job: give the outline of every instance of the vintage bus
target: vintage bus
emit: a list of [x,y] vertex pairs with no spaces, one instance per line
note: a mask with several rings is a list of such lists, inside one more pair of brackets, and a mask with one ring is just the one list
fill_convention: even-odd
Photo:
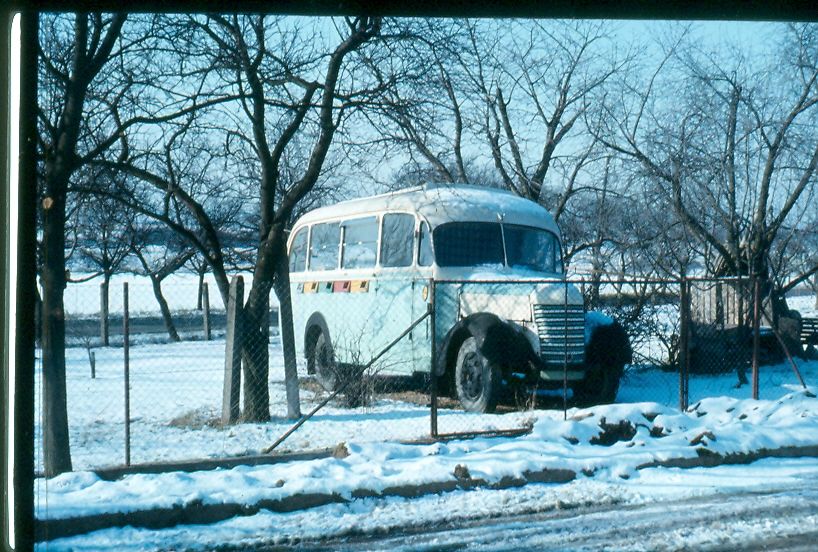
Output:
[[434,317],[427,317],[378,361],[378,374],[409,375],[430,372],[468,411],[492,412],[504,387],[512,384],[555,388],[569,383],[576,398],[586,402],[613,402],[625,364],[632,360],[627,336],[618,324],[598,313],[586,315],[581,292],[564,278],[559,231],[552,217],[542,206],[502,190],[464,185],[429,185],[402,191],[347,201],[313,210],[295,221],[288,243],[294,329],[298,353],[306,359],[308,369],[328,390],[390,343],[434,305]]

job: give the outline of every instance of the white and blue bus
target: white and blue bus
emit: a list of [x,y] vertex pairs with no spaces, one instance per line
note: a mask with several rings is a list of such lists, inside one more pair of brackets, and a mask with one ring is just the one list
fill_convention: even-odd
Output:
[[551,216],[542,206],[504,191],[474,186],[428,186],[348,201],[310,211],[294,224],[288,244],[296,351],[306,359],[308,370],[328,389],[337,385],[340,367],[361,365],[382,349],[434,305],[434,337],[430,317],[416,327],[378,362],[380,374],[409,375],[430,372],[469,411],[493,411],[503,386],[511,383],[557,388],[568,382],[577,398],[587,402],[613,402],[625,364],[632,360],[628,338],[617,323],[600,315],[586,315],[581,292],[564,277],[559,229]]

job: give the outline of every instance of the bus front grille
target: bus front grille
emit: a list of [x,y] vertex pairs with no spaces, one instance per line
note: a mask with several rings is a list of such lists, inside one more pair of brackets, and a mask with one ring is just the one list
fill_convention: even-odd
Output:
[[545,363],[562,366],[565,364],[574,365],[583,363],[585,346],[584,337],[585,313],[583,305],[546,305],[538,304],[533,306],[533,313],[540,345],[540,356]]

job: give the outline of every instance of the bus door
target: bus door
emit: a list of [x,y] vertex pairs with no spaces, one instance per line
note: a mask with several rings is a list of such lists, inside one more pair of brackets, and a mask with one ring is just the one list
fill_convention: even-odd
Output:
[[[426,312],[430,301],[432,290],[430,285],[433,258],[429,225],[424,221],[419,221],[418,228],[416,235],[417,251],[415,261],[417,268],[413,280],[412,305],[412,321],[416,320]],[[431,368],[431,318],[427,317],[421,324],[417,326],[409,336],[412,343],[413,367],[414,372],[428,372]]]
[[[414,249],[415,215],[407,213],[385,213],[382,218],[380,269],[377,279],[378,326],[373,330],[378,334],[378,341],[381,346],[386,346],[408,328],[414,319],[415,308],[414,304],[415,288],[413,259]],[[393,347],[380,364],[384,373],[410,375],[413,370],[413,339],[407,335]]]

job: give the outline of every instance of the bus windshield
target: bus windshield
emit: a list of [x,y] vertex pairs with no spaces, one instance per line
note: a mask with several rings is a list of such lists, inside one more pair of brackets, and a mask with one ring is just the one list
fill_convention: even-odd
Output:
[[438,227],[433,231],[435,255],[438,265],[444,267],[502,267],[521,268],[544,273],[561,273],[561,261],[558,241],[554,233],[538,228],[508,224],[477,222],[451,222]]

